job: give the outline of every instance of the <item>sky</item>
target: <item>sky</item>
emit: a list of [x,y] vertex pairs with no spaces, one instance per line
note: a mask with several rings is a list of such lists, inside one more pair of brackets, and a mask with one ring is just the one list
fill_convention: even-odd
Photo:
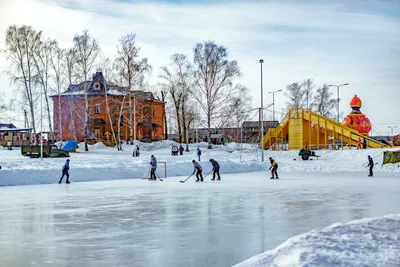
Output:
[[[117,43],[120,37],[129,33],[136,33],[137,41],[141,48],[141,57],[149,57],[149,62],[153,67],[150,83],[157,84],[159,67],[169,64],[169,57],[174,53],[185,53],[191,60],[196,43],[211,40],[228,48],[229,59],[238,61],[243,76],[237,81],[250,88],[254,108],[260,107],[261,92],[260,87],[260,59],[264,59],[263,70],[264,106],[272,102],[272,96],[268,91],[284,90],[288,84],[312,78],[316,85],[350,83],[340,89],[340,111],[346,114],[351,111],[349,104],[351,98],[356,94],[363,100],[362,110],[370,119],[376,132],[385,135],[391,132],[388,126],[396,127],[400,134],[400,114],[398,106],[400,98],[400,2],[395,0],[309,1],[211,1],[184,0],[161,1],[98,0],[0,0],[0,49],[4,49],[5,32],[9,25],[31,24],[36,30],[42,30],[44,36],[57,39],[63,48],[72,47],[72,37],[86,28],[99,42],[104,54],[111,57],[115,56]],[[0,92],[6,95],[7,101],[15,97],[15,86],[11,86],[7,73],[9,63],[0,55]],[[275,94],[276,117],[279,118],[287,100],[283,92]],[[272,111],[266,111],[266,119],[272,119]],[[15,117],[17,121],[22,119],[17,110]],[[335,98],[337,89],[332,88]]]

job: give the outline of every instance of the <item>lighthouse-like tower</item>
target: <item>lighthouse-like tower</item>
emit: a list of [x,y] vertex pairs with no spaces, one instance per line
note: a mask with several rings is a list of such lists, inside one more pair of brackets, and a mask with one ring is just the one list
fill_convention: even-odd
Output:
[[360,109],[362,106],[362,102],[360,98],[356,95],[351,99],[350,104],[350,106],[352,109],[351,113],[347,115],[342,124],[359,132],[363,135],[368,135],[371,130],[371,125],[370,121],[366,116],[366,115],[361,112]]

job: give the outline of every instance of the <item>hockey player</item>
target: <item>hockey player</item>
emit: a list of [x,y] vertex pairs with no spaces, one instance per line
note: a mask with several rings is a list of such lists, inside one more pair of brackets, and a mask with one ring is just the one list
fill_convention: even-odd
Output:
[[59,181],[59,183],[60,185],[63,179],[65,175],[66,177],[66,184],[70,184],[69,179],[69,172],[68,172],[70,168],[69,164],[70,160],[68,159],[67,159],[62,169],[62,175]]
[[373,177],[373,171],[374,163],[372,158],[369,154],[368,157],[368,161],[369,173],[368,177]]
[[221,180],[219,171],[220,167],[219,163],[213,159],[211,159],[209,160],[213,167],[213,178],[210,180],[215,180],[215,179],[216,173],[218,177],[217,180]]
[[201,181],[199,180],[200,178],[202,183],[203,182],[202,169],[202,168],[199,163],[194,160],[192,160],[192,162],[194,166],[194,170],[192,174],[193,175],[196,171],[196,178],[197,178],[196,182],[197,182]]
[[271,170],[272,177],[269,179],[275,179],[274,176],[276,176],[276,179],[280,179],[279,178],[277,173],[278,165],[274,159],[271,158],[273,157],[269,157],[270,162],[270,166],[269,170]]
[[151,164],[150,180],[156,180],[156,176],[155,172],[157,167],[157,161],[154,155],[151,155],[151,159],[150,166]]

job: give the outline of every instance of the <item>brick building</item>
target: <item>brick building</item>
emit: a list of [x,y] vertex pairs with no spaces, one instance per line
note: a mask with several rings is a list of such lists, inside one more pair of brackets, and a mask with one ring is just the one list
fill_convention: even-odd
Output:
[[[165,115],[165,102],[155,99],[151,92],[137,91],[129,91],[125,88],[120,86],[106,83],[102,73],[98,72],[93,75],[92,81],[88,81],[77,84],[71,84],[65,92],[51,96],[53,103],[53,112],[54,130],[58,139],[67,140],[73,140],[73,123],[75,127],[78,141],[82,141],[84,137],[85,97],[85,90],[87,90],[89,112],[88,133],[89,139],[111,140],[112,129],[120,136],[121,140],[130,140],[135,121],[136,123],[136,139],[144,141],[158,140],[163,139]],[[60,123],[62,127],[62,131],[60,132]],[[135,120],[133,114],[136,114],[136,121]]]

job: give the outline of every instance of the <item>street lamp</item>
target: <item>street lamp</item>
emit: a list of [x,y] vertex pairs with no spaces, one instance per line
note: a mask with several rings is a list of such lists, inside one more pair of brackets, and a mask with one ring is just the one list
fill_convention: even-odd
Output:
[[391,136],[393,141],[393,135],[394,137],[393,133],[393,130],[398,127],[396,126],[392,126],[394,127],[390,126],[387,127],[391,129]]
[[338,123],[340,123],[339,114],[339,100],[340,102],[339,95],[339,89],[340,87],[349,85],[349,83],[344,83],[346,84],[336,85],[328,85],[328,87],[336,87],[337,89],[337,119]]
[[273,95],[273,105],[272,103],[273,107],[273,124],[275,121],[275,108],[274,97],[275,93],[283,91],[281,90],[275,90],[277,91],[269,92],[269,93]]
[[263,109],[263,77],[262,64],[264,63],[263,59],[260,59],[259,61],[260,65],[261,77],[261,146],[262,152],[261,157],[261,161],[264,162],[264,126]]

